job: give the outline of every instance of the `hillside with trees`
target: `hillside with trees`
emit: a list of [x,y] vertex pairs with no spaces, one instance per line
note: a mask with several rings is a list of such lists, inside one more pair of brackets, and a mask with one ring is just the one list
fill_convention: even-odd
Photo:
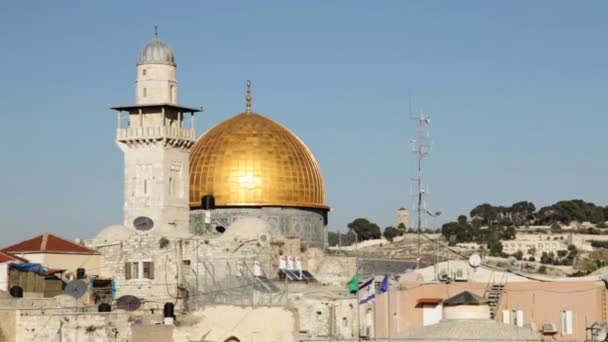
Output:
[[561,201],[548,206],[537,209],[533,203],[528,201],[517,202],[510,206],[495,206],[488,203],[483,203],[470,210],[469,217],[462,215],[455,221],[444,224],[441,229],[441,233],[451,245],[463,242],[474,242],[487,244],[492,255],[499,255],[502,251],[502,245],[500,241],[515,239],[515,228],[525,226],[551,226],[551,231],[560,231],[561,227],[575,223],[589,222],[597,228],[587,228],[585,233],[600,234],[599,228],[608,228],[605,223],[608,218],[608,206],[603,207],[578,199]]

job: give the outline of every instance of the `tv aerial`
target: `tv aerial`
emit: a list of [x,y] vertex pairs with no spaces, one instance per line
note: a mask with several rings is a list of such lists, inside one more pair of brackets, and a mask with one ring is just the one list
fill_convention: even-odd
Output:
[[480,254],[474,254],[470,256],[468,260],[469,261],[469,265],[473,268],[476,268],[480,266],[481,264],[481,257],[478,255]]
[[133,222],[135,229],[143,231],[149,230],[153,228],[154,224],[153,220],[148,217],[142,216],[141,217],[137,217]]
[[129,311],[134,311],[138,309],[141,305],[141,303],[140,299],[132,295],[124,295],[117,299],[117,307],[124,310]]
[[66,285],[64,289],[64,293],[76,299],[80,298],[86,293],[87,289],[87,285],[84,281],[80,280],[75,280],[71,281]]

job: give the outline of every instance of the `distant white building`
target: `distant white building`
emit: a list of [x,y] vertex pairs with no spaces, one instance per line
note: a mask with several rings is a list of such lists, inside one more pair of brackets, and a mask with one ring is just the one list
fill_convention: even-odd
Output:
[[[525,257],[533,256],[537,258],[541,256],[543,252],[552,253],[556,253],[560,250],[567,250],[569,245],[574,245],[580,251],[593,251],[590,240],[605,240],[608,236],[596,235],[582,235],[569,233],[561,234],[526,234],[518,233],[515,240],[502,241],[503,248],[503,252],[507,254],[513,254],[520,250]],[[534,251],[534,255],[529,254],[531,250]]]

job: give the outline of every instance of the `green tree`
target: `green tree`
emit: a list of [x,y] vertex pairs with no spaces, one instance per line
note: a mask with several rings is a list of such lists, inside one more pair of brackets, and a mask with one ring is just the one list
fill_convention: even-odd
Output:
[[512,224],[519,226],[530,223],[534,220],[534,214],[536,210],[535,206],[532,202],[526,201],[521,201],[513,204],[509,209],[510,219]]
[[348,228],[353,230],[357,235],[359,241],[364,241],[374,239],[380,239],[381,235],[380,227],[376,224],[371,222],[367,219],[363,218],[357,218],[352,222],[348,224]]
[[471,210],[470,215],[471,219],[477,218],[481,220],[482,224],[488,224],[497,220],[498,214],[498,208],[491,205],[487,203],[485,203],[475,207],[475,208]]
[[518,260],[522,260],[523,258],[523,252],[520,250],[518,250],[518,251],[512,254],[512,256],[513,256]]
[[383,236],[389,241],[392,242],[395,237],[403,235],[404,232],[403,231],[391,226],[384,228]]
[[490,251],[490,255],[493,256],[500,256],[502,252],[503,248],[503,246],[501,242],[497,240],[492,240],[488,241],[488,248]]
[[544,265],[540,265],[538,269],[538,273],[542,274],[546,274],[547,272],[547,267]]

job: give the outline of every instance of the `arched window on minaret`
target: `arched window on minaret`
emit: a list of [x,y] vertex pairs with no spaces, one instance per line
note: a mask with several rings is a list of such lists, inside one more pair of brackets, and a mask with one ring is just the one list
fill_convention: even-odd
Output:
[[143,184],[143,193],[146,194],[147,194],[147,179],[144,179]]

